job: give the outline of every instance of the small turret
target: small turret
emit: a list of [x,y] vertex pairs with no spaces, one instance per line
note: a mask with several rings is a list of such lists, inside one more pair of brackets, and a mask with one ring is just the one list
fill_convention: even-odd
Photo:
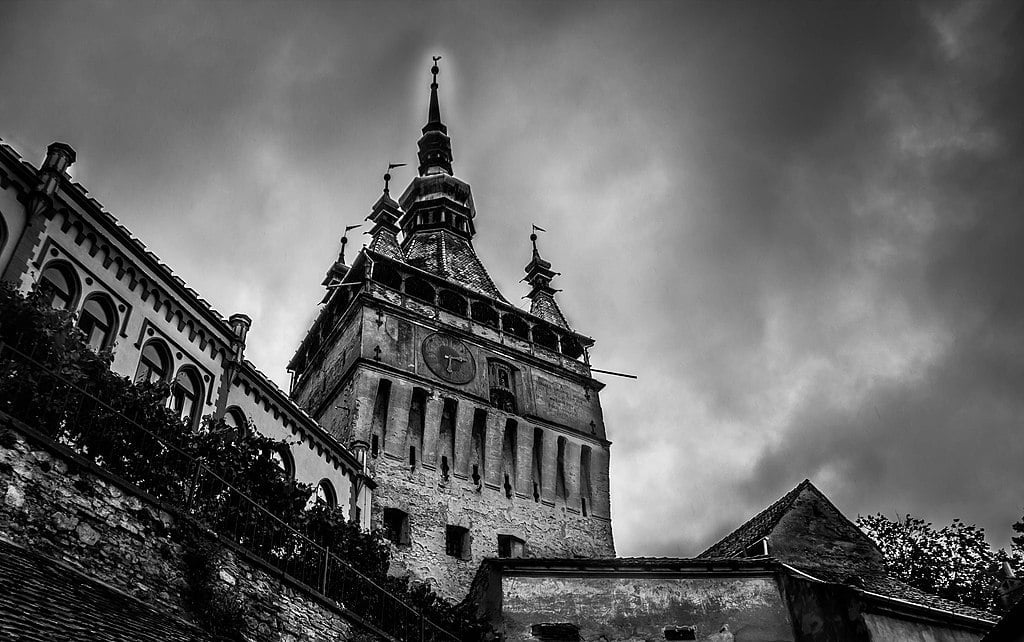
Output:
[[404,256],[398,244],[397,235],[400,230],[399,222],[402,217],[403,213],[399,205],[390,195],[389,185],[392,178],[390,171],[395,168],[405,166],[401,163],[390,163],[384,177],[384,186],[382,195],[373,206],[370,214],[366,219],[372,222],[373,226],[369,232],[372,238],[369,250],[396,260],[404,260]]
[[33,191],[30,204],[31,214],[36,215],[41,213],[50,207],[53,197],[70,166],[75,162],[77,156],[75,151],[70,145],[60,142],[54,142],[47,147],[47,154],[39,171],[39,183]]
[[560,273],[551,270],[551,264],[542,258],[537,247],[537,231],[546,231],[534,224],[530,238],[532,245],[532,259],[525,268],[526,276],[523,280],[531,284],[531,292],[525,296],[531,299],[531,313],[551,323],[568,329],[569,325],[554,298],[554,294],[559,291],[550,285],[552,279]]

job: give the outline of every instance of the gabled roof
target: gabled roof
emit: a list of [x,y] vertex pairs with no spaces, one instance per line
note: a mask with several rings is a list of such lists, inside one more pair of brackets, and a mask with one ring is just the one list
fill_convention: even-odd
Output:
[[416,232],[405,243],[405,262],[413,266],[464,286],[471,290],[506,303],[508,302],[500,293],[468,240],[442,230]]
[[213,636],[171,613],[160,610],[79,571],[64,563],[53,560],[15,544],[0,539],[0,596],[0,639],[21,640],[27,642],[60,640],[78,642],[101,640],[113,642],[175,642],[215,640]]
[[805,489],[809,488],[821,494],[808,479],[806,479],[782,497],[700,554],[698,558],[732,557],[739,556],[751,546],[769,535],[792,506],[794,501]]
[[[889,601],[904,602],[917,607],[937,610],[992,623],[996,618],[990,613],[919,590],[903,582],[886,571],[881,553],[876,544],[852,522],[819,490],[806,479],[792,490],[699,555],[699,559],[731,558],[742,556],[746,550],[764,538],[769,537],[768,555],[816,580],[852,586],[865,592],[867,596]],[[822,511],[808,510],[809,501]]]

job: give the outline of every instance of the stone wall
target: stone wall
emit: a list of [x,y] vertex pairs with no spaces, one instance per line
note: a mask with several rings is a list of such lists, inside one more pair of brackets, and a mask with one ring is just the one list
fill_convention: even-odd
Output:
[[649,640],[670,639],[672,629],[684,636],[675,639],[718,640],[741,640],[771,642],[790,641],[794,639],[787,609],[776,581],[770,577],[658,577],[652,574],[648,576],[505,577],[502,583],[500,631],[508,642],[539,639],[537,625],[568,622],[578,628],[580,639],[587,641]]
[[[187,548],[179,534],[179,519],[172,509],[66,451],[47,444],[7,418],[0,415],[0,537],[66,563],[150,605],[189,620],[196,619],[186,606],[183,555]],[[385,639],[335,603],[287,579],[237,550],[225,546],[220,557],[219,589],[247,604],[246,639],[262,641]]]

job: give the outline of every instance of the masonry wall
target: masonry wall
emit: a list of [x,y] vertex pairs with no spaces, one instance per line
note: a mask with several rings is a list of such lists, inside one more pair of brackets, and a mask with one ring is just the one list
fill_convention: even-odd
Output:
[[577,625],[581,640],[609,642],[621,640],[666,640],[665,629],[693,627],[695,640],[738,640],[769,642],[792,641],[794,637],[786,605],[775,580],[770,577],[727,578],[717,577],[664,577],[623,574],[619,576],[586,575],[563,577],[508,576],[502,579],[500,629],[506,641],[537,640],[533,626],[546,623],[567,623]]
[[[188,619],[193,619],[183,600],[183,544],[175,537],[177,516],[147,496],[54,450],[34,443],[10,427],[9,420],[0,417],[0,537],[64,562],[150,605]],[[350,618],[342,608],[275,575],[225,546],[219,576],[223,588],[249,603],[252,615],[247,619],[248,639],[259,641],[298,640],[361,640],[384,639]]]
[[889,616],[866,613],[863,618],[870,633],[871,642],[977,642],[982,639],[983,634],[929,623],[928,624],[893,618]]

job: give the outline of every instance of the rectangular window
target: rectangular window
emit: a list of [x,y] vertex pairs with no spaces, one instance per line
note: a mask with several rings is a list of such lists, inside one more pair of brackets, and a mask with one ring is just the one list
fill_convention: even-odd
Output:
[[383,513],[383,526],[385,537],[394,544],[402,546],[411,544],[408,514],[400,509],[394,508],[384,508]]
[[460,559],[470,559],[470,538],[468,529],[454,525],[446,525],[446,555]]
[[525,557],[525,542],[515,536],[498,534],[498,558],[520,558]]

